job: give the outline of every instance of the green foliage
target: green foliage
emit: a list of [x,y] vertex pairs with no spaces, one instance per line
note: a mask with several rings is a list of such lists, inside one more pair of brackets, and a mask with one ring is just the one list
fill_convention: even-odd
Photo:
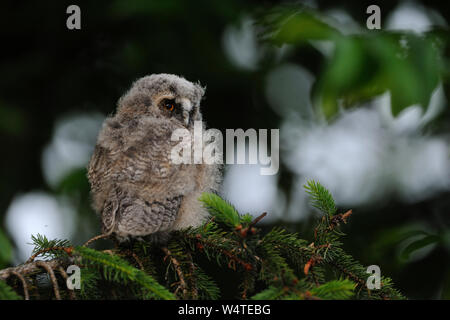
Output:
[[354,295],[355,283],[347,279],[343,280],[333,280],[326,283],[317,287],[312,289],[310,292],[311,295],[322,299],[328,300],[332,299],[341,300],[345,300],[350,298]]
[[239,245],[234,236],[229,238],[230,234],[219,228],[218,224],[212,221],[208,221],[205,225],[198,228],[189,229],[182,233],[180,235],[179,239],[182,239],[185,243],[192,251],[201,250],[208,260],[216,262],[218,266],[227,265],[230,261],[228,256],[222,253],[225,252],[230,252],[236,249]]
[[101,269],[104,277],[107,280],[125,284],[131,282],[135,282],[141,286],[145,290],[148,297],[159,299],[171,300],[175,298],[172,293],[171,293],[150,276],[142,271],[131,266],[125,261],[116,255],[111,255],[107,253],[100,252],[96,250],[84,247],[76,247],[74,251],[82,257],[82,262],[87,264],[93,267],[97,267]]
[[394,116],[398,115],[403,109],[414,104],[419,104],[425,111],[428,106],[432,93],[445,73],[442,42],[449,41],[444,37],[439,37],[439,47],[436,43],[436,33],[431,32],[423,35],[406,32],[378,32],[361,28],[357,34],[344,35],[329,24],[330,18],[302,7],[282,8],[274,10],[260,19],[260,24],[264,27],[263,37],[276,44],[315,45],[310,41],[319,40],[326,41],[335,48],[330,56],[323,56],[324,62],[324,68],[315,87],[314,98],[315,104],[328,120],[336,115],[340,107],[347,108],[368,100],[388,91],[391,96],[391,111]]
[[199,266],[195,265],[195,269],[194,278],[196,282],[197,289],[199,293],[199,299],[212,300],[216,300],[220,298],[220,290],[215,281],[200,268]]
[[310,249],[308,249],[308,244],[306,240],[301,239],[300,240],[296,234],[289,233],[285,230],[278,227],[275,227],[264,236],[262,240],[264,244],[279,249],[281,252],[298,266],[304,265],[307,261],[309,257]]
[[440,67],[438,54],[428,39],[411,34],[395,34],[378,33],[365,36],[344,37],[336,41],[336,50],[319,82],[317,94],[321,101],[326,116],[330,117],[338,111],[338,100],[342,99],[344,107],[349,107],[369,99],[384,92],[389,91],[391,95],[391,111],[394,116],[398,115],[403,109],[414,104],[419,104],[426,110],[433,90],[437,87],[440,76]]
[[89,268],[83,268],[81,275],[81,285],[80,292],[81,298],[89,300],[101,299],[102,294],[99,290],[99,284],[101,280],[101,276],[97,269]]
[[351,211],[338,215],[333,198],[327,189],[317,182],[309,181],[305,187],[315,207],[323,213],[317,224],[312,242],[299,238],[298,234],[276,227],[264,234],[255,226],[265,215],[252,220],[251,215],[240,215],[233,206],[215,194],[203,194],[201,199],[212,213],[212,217],[201,226],[175,232],[166,244],[139,241],[131,245],[125,244],[113,250],[100,251],[82,246],[70,247],[69,242],[62,240],[48,240],[44,235],[33,236],[34,252],[52,256],[67,264],[77,264],[82,266],[81,278],[82,282],[79,299],[100,299],[113,297],[117,299],[216,299],[222,298],[220,284],[225,279],[213,279],[205,270],[211,266],[230,269],[238,277],[235,295],[242,299],[314,299],[400,299],[404,297],[393,287],[390,278],[381,278],[382,287],[378,290],[369,290],[366,286],[368,275],[365,268],[342,249],[339,238],[344,234],[338,230],[341,223],[346,223]]
[[73,194],[78,194],[81,192],[89,192],[89,184],[87,178],[87,168],[79,168],[71,171],[61,180],[55,190],[60,193],[70,194],[75,195]]
[[[427,248],[433,246],[437,248],[446,246],[446,235],[445,231],[428,232],[420,229],[422,226],[416,224],[412,225],[404,225],[400,227],[395,227],[383,230],[375,240],[371,249],[377,254],[372,257],[376,260],[384,259],[391,252],[399,252],[400,254],[396,255],[397,258],[396,265],[403,265],[409,262],[412,255],[421,249]],[[435,250],[430,250],[428,254],[429,255]]]
[[4,281],[0,280],[0,300],[21,300],[22,298],[18,295],[16,293],[12,288],[7,285]]
[[254,295],[251,299],[254,300],[276,300],[283,296],[283,289],[279,287],[271,286],[266,289]]
[[48,240],[45,235],[38,234],[35,236],[33,235],[31,236],[32,242],[31,244],[35,246],[34,247],[32,253],[33,255],[39,253],[39,255],[45,258],[62,256],[67,255],[66,251],[59,249],[71,247],[70,241],[58,239]]
[[291,44],[304,44],[311,40],[329,40],[341,36],[339,31],[323,21],[324,19],[316,12],[307,9],[299,10],[285,7],[282,7],[271,10],[268,14],[261,16],[258,22],[263,29],[261,36],[264,40],[272,41],[279,45],[286,43]]
[[[18,142],[22,144],[19,152],[8,153],[8,168],[2,176],[2,201],[5,214],[7,204],[23,186],[24,180],[29,187],[42,184],[42,177],[35,169],[39,166],[30,162],[48,141],[54,120],[71,110],[96,108],[104,114],[109,114],[128,82],[136,78],[145,70],[178,73],[200,80],[210,88],[224,88],[235,93],[236,99],[252,108],[247,92],[255,93],[252,101],[264,101],[263,93],[258,89],[265,79],[266,61],[260,64],[263,68],[255,72],[241,71],[226,60],[222,46],[215,45],[230,22],[237,22],[241,14],[261,5],[260,2],[219,1],[201,2],[197,5],[177,0],[144,3],[136,0],[131,3],[120,1],[91,5],[86,3],[83,11],[89,12],[89,19],[104,30],[121,30],[107,40],[106,48],[104,41],[83,41],[84,60],[92,75],[87,80],[84,71],[75,63],[65,68],[67,61],[77,61],[80,55],[79,50],[64,50],[72,45],[74,40],[63,32],[52,34],[55,40],[48,46],[32,46],[26,49],[27,54],[12,54],[7,47],[3,81],[4,95],[0,100],[0,131],[5,134],[11,150]],[[436,71],[433,54],[426,39],[430,39],[439,51],[448,47],[448,30],[443,29],[439,34],[434,30],[405,51],[413,54],[390,59],[395,50],[400,49],[396,43],[391,46],[387,34],[361,30],[360,37],[368,37],[368,41],[361,41],[358,36],[341,34],[325,17],[314,11],[286,9],[273,20],[278,25],[271,25],[274,36],[272,40],[279,44],[290,43],[288,54],[283,56],[281,63],[289,62],[300,63],[319,80],[314,87],[315,102],[329,119],[336,114],[338,98],[346,108],[353,102],[360,102],[379,94],[386,87],[392,87],[397,96],[393,105],[397,114],[408,101],[423,100],[433,85]],[[42,27],[59,24],[60,15],[55,15],[54,4],[43,4],[31,10],[22,10],[21,5],[15,9],[5,4],[2,11],[11,17],[20,16],[25,18],[9,20],[10,27],[2,29],[14,38],[23,38],[31,33],[43,33],[33,26],[34,16],[49,22]],[[88,199],[85,173],[81,170],[62,181],[57,190],[69,193],[72,199],[78,201],[77,192],[83,190],[82,198]],[[240,112],[240,121],[244,124],[250,119],[277,125],[278,118],[273,116],[268,103],[258,103],[258,120],[254,116],[254,112]],[[296,252],[295,246],[280,246],[280,252],[294,271],[301,270],[310,257],[306,254],[300,255],[294,265],[290,252]],[[79,220],[75,243],[82,242],[95,228],[96,224],[89,223],[91,216]],[[211,112],[207,120],[219,128],[231,122],[236,112],[217,113]],[[150,266],[151,262],[158,268],[162,258],[149,251],[147,255],[140,255],[146,271],[152,275],[159,271]],[[215,110],[226,110],[229,99],[221,99],[222,90],[210,90],[207,96],[217,103]],[[321,55],[311,41],[324,40],[338,49],[329,56]],[[329,228],[326,223],[319,226],[319,242],[325,245],[328,240],[336,241],[340,235],[334,232],[322,234]],[[216,255],[223,268],[227,268],[228,260],[208,245],[204,251],[215,256],[210,262],[215,263]],[[223,247],[232,248],[238,238],[230,229],[222,228],[227,240]],[[364,14],[360,6],[346,6],[345,11],[351,16],[361,18]],[[89,39],[96,39],[98,28],[84,28],[83,34]],[[423,72],[424,86],[418,88],[417,71]],[[438,71],[450,74],[448,61]],[[380,219],[383,229],[387,229],[391,220]],[[295,55],[296,45],[301,45],[306,51]],[[436,255],[432,266],[440,265],[441,255]],[[384,17],[392,11],[389,6],[381,9]],[[379,251],[364,250],[372,259]],[[19,79],[34,79],[32,87]],[[325,256],[330,249],[321,248],[316,250]],[[48,88],[54,88],[52,99],[48,99]],[[27,130],[27,123],[32,120],[34,130]],[[180,51],[177,47],[183,47],[184,59],[179,59]],[[67,53],[50,59],[56,51]],[[280,181],[283,188],[289,187],[283,177]],[[1,244],[0,255],[9,255]],[[83,269],[83,275],[99,275],[93,270],[91,274]],[[64,12],[65,7],[62,2],[57,12]],[[414,286],[423,294],[425,286]],[[117,73],[121,75],[119,85],[115,80]],[[193,250],[198,254],[197,241],[193,245]],[[78,212],[85,210],[77,202]],[[92,294],[96,281],[94,286],[85,290]],[[251,216],[244,219],[246,224],[250,223]],[[378,50],[371,53],[370,44]],[[234,104],[235,110],[239,110],[241,104]],[[221,240],[212,235],[208,240]],[[66,254],[57,249],[55,255]],[[24,106],[33,106],[28,112]],[[420,68],[430,65],[430,70]],[[19,136],[24,139],[8,139]],[[353,250],[359,246],[352,243]],[[384,48],[384,42],[388,42],[388,47]],[[418,61],[416,69],[412,63]],[[61,77],[72,81],[61,81]],[[426,43],[422,50],[420,43]],[[445,90],[448,98],[448,84]]]
[[330,192],[320,184],[313,180],[309,180],[305,186],[306,192],[310,195],[312,204],[313,206],[329,216],[333,216],[336,212],[336,208],[334,200]]
[[434,235],[426,235],[420,239],[415,241],[411,243],[405,248],[401,254],[401,258],[405,260],[409,258],[410,254],[420,249],[430,245],[438,242],[441,241],[441,237]]
[[215,217],[220,221],[234,227],[238,226],[240,222],[240,217],[238,213],[234,207],[229,203],[218,196],[218,195],[210,193],[203,193],[199,200],[204,203],[211,213]]
[[337,246],[328,251],[328,256],[323,260],[332,267],[338,277],[344,276],[355,282],[358,287],[357,295],[356,298],[361,299],[403,299],[402,294],[397,290],[393,286],[391,279],[385,277],[381,277],[381,288],[378,290],[363,290],[366,286],[366,282],[369,275],[366,271],[366,268],[359,263],[351,256],[346,253],[343,249]]

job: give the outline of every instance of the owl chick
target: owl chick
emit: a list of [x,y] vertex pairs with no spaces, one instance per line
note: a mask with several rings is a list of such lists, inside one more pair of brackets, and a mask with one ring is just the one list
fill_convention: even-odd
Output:
[[88,177],[90,182],[94,208],[101,217],[103,234],[110,234],[120,241],[146,238],[156,241],[166,240],[170,231],[199,226],[209,214],[198,200],[202,193],[218,191],[221,177],[219,165],[197,164],[173,164],[170,157],[172,148],[179,142],[170,140],[173,132],[177,128],[187,128],[192,134],[195,121],[202,121],[202,115],[200,111],[200,101],[205,91],[200,85],[192,83],[181,77],[169,74],[155,74],[138,79],[132,86],[119,100],[116,113],[106,119],[99,134],[97,143],[88,168]]

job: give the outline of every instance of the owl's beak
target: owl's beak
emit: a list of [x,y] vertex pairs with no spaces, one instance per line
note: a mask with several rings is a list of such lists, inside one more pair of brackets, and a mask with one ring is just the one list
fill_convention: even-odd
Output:
[[190,116],[188,111],[187,110],[183,110],[183,117],[185,125],[188,126],[190,118],[189,120],[189,118]]
[[192,105],[190,100],[186,98],[181,98],[180,101],[182,108],[183,119],[186,127],[187,126],[188,126],[190,119],[190,110],[192,109]]

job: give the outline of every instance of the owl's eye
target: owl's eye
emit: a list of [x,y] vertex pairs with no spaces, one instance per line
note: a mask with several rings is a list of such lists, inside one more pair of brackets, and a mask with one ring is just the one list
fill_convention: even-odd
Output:
[[171,113],[175,108],[176,104],[174,100],[165,100],[164,103],[164,108],[170,111]]

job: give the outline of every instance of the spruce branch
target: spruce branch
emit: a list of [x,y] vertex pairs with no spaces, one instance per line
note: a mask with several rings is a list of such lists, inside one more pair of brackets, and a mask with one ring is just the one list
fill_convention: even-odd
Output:
[[162,249],[166,256],[165,259],[168,258],[173,265],[175,269],[179,279],[179,285],[175,291],[175,296],[179,289],[181,289],[183,293],[183,298],[186,299],[188,294],[186,281],[185,280],[184,274],[181,267],[180,263],[178,261],[172,254],[168,249],[167,247],[162,247]]
[[55,240],[48,240],[46,236],[38,234],[36,236],[32,235],[31,237],[34,248],[32,252],[32,256],[28,259],[26,263],[32,262],[36,257],[41,256],[45,258],[59,256],[63,254],[67,254],[70,255],[73,249],[69,241],[67,240],[53,239]]
[[[24,276],[32,276],[41,273],[41,268],[39,265],[39,261],[35,261],[23,264],[15,267],[11,267],[1,270],[0,271],[0,280],[5,280],[7,279],[16,272]],[[60,266],[64,267],[71,264],[75,264],[74,259],[69,259],[60,258],[51,260],[45,262],[54,270]]]
[[203,299],[216,300],[220,298],[220,290],[215,281],[202,270],[199,266],[195,265],[194,276],[196,280],[196,284],[198,292],[199,299]]
[[331,300],[343,300],[350,299],[354,295],[354,291],[356,286],[353,282],[347,279],[342,280],[333,280],[323,284],[309,291],[310,295],[316,297],[320,299]]
[[239,214],[235,208],[228,202],[221,198],[217,195],[212,193],[203,193],[199,199],[209,209],[211,213],[217,220],[226,224],[232,227],[237,227],[240,223],[240,219]]
[[252,300],[276,300],[282,296],[283,294],[283,288],[273,286],[269,286],[268,288],[258,293],[251,297]]
[[324,187],[319,183],[313,180],[309,180],[304,187],[306,191],[310,196],[311,200],[313,206],[321,211],[331,217],[335,214],[336,210],[336,206],[333,198],[330,192]]
[[191,292],[191,296],[194,300],[198,299],[198,287],[197,282],[198,280],[196,276],[197,268],[193,260],[191,253],[188,250],[187,255],[189,267],[190,283]]
[[142,286],[147,292],[150,297],[159,299],[170,300],[175,299],[175,296],[150,276],[139,270],[131,266],[124,260],[123,260],[116,255],[111,255],[104,253],[85,247],[75,247],[75,252],[81,256],[83,262],[94,267],[100,268],[103,270],[103,274],[106,279],[121,283],[135,282]]
[[[55,298],[88,299],[114,298],[175,299],[219,299],[221,291],[217,282],[203,271],[204,262],[214,263],[220,268],[227,267],[239,275],[240,282],[236,287],[240,299],[306,299],[310,300],[327,299],[403,299],[402,295],[394,288],[389,278],[381,278],[381,290],[368,290],[366,286],[368,275],[364,267],[342,249],[340,225],[349,221],[352,210],[339,214],[329,191],[318,182],[309,181],[306,187],[315,207],[322,211],[323,215],[316,223],[313,242],[300,238],[298,233],[289,233],[278,226],[263,234],[256,225],[266,216],[266,212],[255,218],[248,214],[240,215],[233,206],[215,194],[203,194],[201,199],[213,216],[201,226],[173,232],[165,245],[136,240],[131,246],[118,244],[112,249],[100,251],[87,247],[92,242],[109,236],[103,235],[97,236],[86,242],[84,246],[73,246],[66,240],[49,240],[44,236],[38,235],[32,238],[35,248],[28,262],[19,266],[0,270],[0,280],[7,280],[12,275],[21,281],[14,282],[11,290],[22,287],[24,298],[37,298],[38,291],[31,293],[27,282],[43,272],[49,275]],[[64,268],[71,264],[75,264],[82,268],[81,279],[81,290],[78,296],[64,287],[59,288],[55,270],[65,282],[68,278]],[[53,259],[45,261],[33,261],[39,256]],[[167,282],[163,285],[156,280],[162,278]]]

